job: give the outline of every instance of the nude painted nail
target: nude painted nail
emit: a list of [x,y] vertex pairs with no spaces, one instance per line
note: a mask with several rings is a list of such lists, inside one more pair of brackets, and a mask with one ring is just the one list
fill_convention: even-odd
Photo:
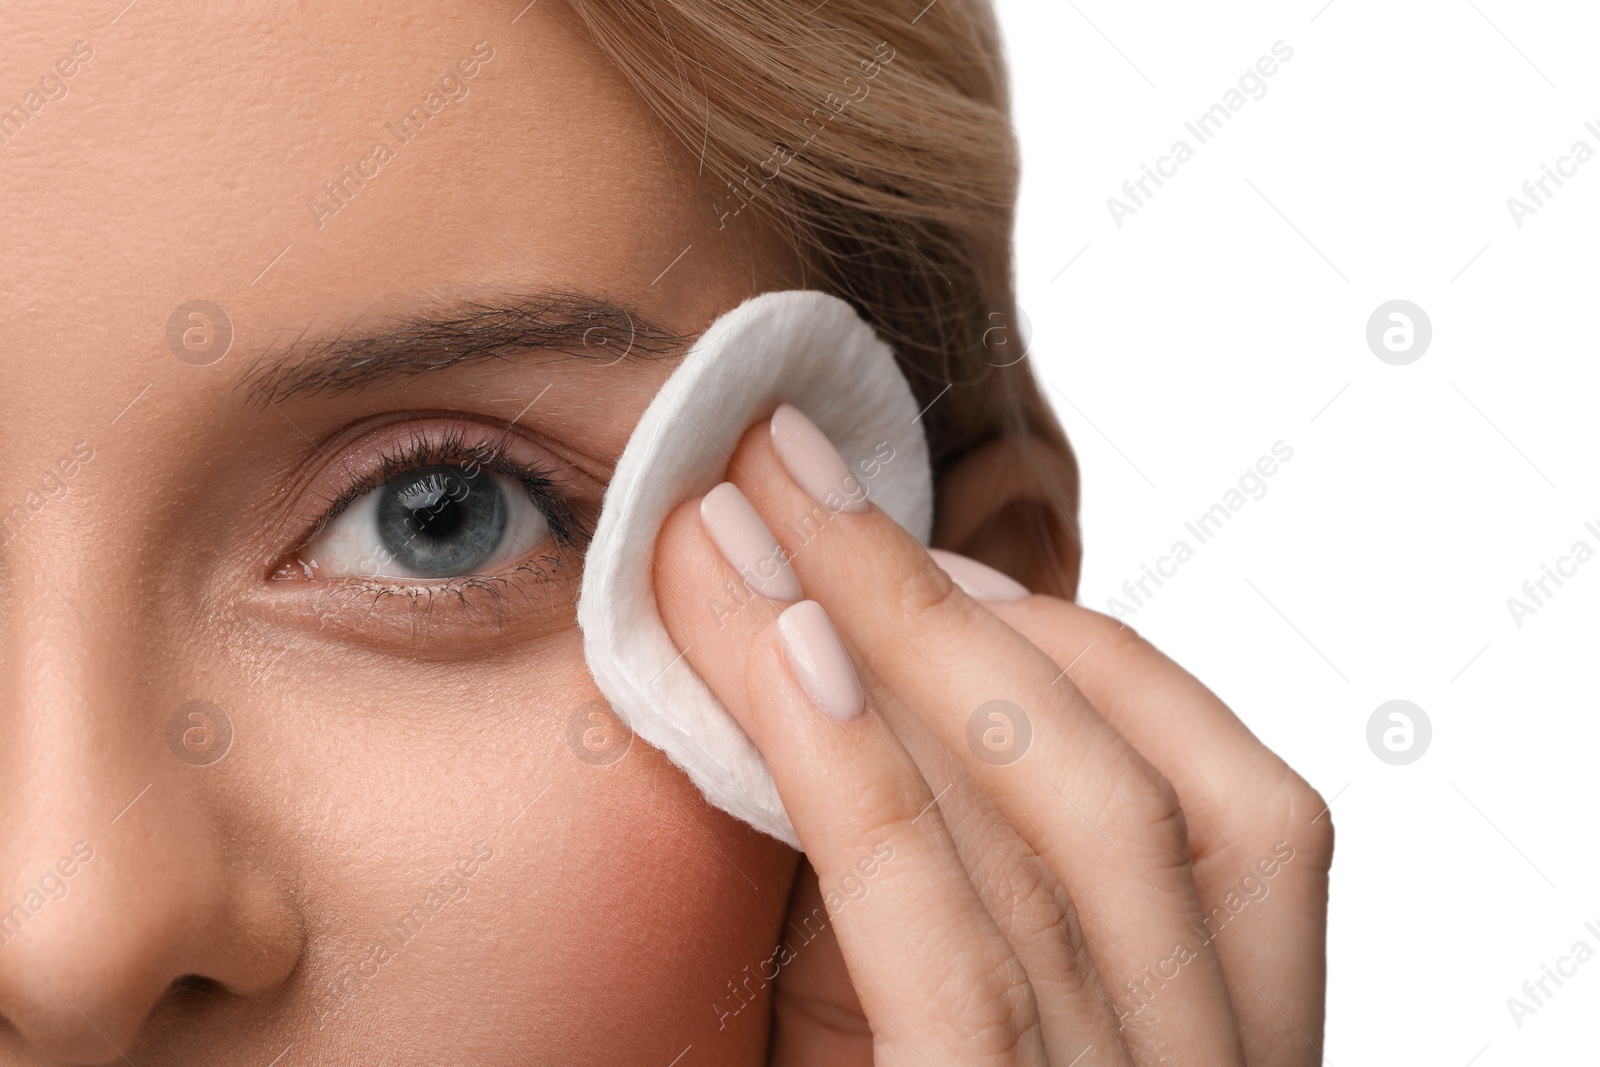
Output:
[[770,421],[772,442],[781,461],[790,475],[808,495],[834,512],[864,513],[868,510],[865,485],[856,477],[825,434],[806,416],[791,404],[781,404]]
[[852,662],[823,608],[814,601],[803,601],[786,609],[776,621],[781,644],[790,667],[803,690],[811,701],[822,713],[835,720],[846,721],[859,717],[864,712],[864,696]]
[[741,491],[731,483],[724,482],[711,490],[702,500],[700,511],[703,523],[710,537],[726,560],[739,572],[754,591],[770,599],[785,602],[799,601],[803,594],[799,582],[774,536]]
[[981,602],[999,602],[1015,600],[1031,595],[1028,589],[1004,573],[963,555],[937,549],[930,549],[929,554],[937,565],[968,595]]

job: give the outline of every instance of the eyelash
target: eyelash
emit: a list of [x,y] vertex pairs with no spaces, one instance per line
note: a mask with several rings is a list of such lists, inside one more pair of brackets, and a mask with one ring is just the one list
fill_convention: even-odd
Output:
[[[380,587],[370,589],[371,599],[367,610],[375,615],[380,604],[392,598],[403,597],[408,601],[407,609],[414,623],[431,617],[437,601],[455,599],[457,610],[464,613],[473,610],[468,594],[477,594],[485,597],[499,624],[504,625],[506,613],[513,593],[519,593],[528,600],[529,580],[544,582],[553,580],[551,574],[539,570],[542,564],[558,569],[562,563],[559,556],[550,555],[530,559],[518,565],[506,574],[487,576],[476,575],[435,581],[425,586]],[[327,595],[330,599],[340,593],[331,591]],[[360,579],[343,580],[360,584]]]
[[398,448],[380,454],[375,466],[329,502],[327,511],[301,540],[302,548],[353,503],[367,493],[379,489],[397,475],[426,466],[445,465],[475,466],[506,476],[521,485],[546,520],[556,544],[562,548],[585,547],[593,533],[552,481],[555,472],[518,463],[509,458],[509,439],[503,434],[492,442],[468,445],[465,431],[454,427],[443,436],[411,435]]
[[299,540],[300,546],[288,559],[298,561],[303,550],[354,502],[401,474],[422,467],[440,465],[475,466],[504,476],[522,486],[549,526],[554,547],[498,575],[471,575],[416,584],[375,583],[359,578],[330,581],[320,601],[340,599],[347,595],[371,595],[368,612],[375,612],[383,601],[396,596],[408,598],[411,617],[430,617],[439,599],[454,599],[463,611],[470,610],[469,596],[486,598],[490,608],[502,622],[513,592],[527,598],[531,584],[549,583],[564,563],[565,550],[583,551],[592,536],[592,528],[553,481],[556,471],[520,463],[512,459],[509,432],[491,440],[468,442],[466,429],[453,427],[443,433],[412,432],[399,444],[379,453],[366,472],[330,499],[321,518]]

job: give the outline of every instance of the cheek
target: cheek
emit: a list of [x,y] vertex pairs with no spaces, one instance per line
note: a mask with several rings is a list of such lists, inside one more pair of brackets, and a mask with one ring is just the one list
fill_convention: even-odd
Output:
[[[524,1062],[505,1053],[506,1042],[536,1063],[670,1062],[692,1043],[704,1063],[756,1061],[765,1045],[765,1007],[722,1019],[728,987],[772,954],[797,860],[787,847],[708,807],[696,789],[655,750],[636,738],[623,748],[598,710],[576,632],[566,632],[476,664],[410,663],[335,650],[301,658],[260,703],[236,714],[238,743],[234,785],[273,826],[251,836],[263,863],[292,866],[284,880],[300,882],[308,941],[299,1001],[302,1031],[339,1045],[363,1032],[427,1041],[429,1049],[479,1063]],[[428,910],[427,894],[481,842],[494,850],[464,881],[467,894]],[[500,1035],[501,1047],[478,1046],[488,1035]]]
[[[782,845],[709,808],[692,785],[654,750],[640,747],[601,777],[592,774],[572,800],[569,828],[541,840],[526,875],[548,889],[542,904],[525,900],[520,909],[529,922],[526,948],[552,959],[583,960],[583,966],[534,969],[546,1007],[538,1025],[553,1047],[590,1049],[598,1062],[669,1062],[691,1043],[713,1063],[716,1055],[755,1055],[764,1043],[765,1010],[743,1011],[723,1024],[718,1008],[728,1003],[727,983],[740,981],[770,955],[780,927],[796,856]],[[572,1030],[572,1011],[591,1020],[598,1015],[614,1018],[616,1044],[603,1055],[593,1029]],[[626,1021],[611,1014],[620,1003],[628,1005]],[[559,866],[547,863],[553,853],[563,857]]]

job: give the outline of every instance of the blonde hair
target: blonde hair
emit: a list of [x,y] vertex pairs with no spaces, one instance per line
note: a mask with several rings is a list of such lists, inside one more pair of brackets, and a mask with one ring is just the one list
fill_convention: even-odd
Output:
[[1013,511],[1010,520],[1037,527],[1041,548],[1064,568],[1070,596],[1077,570],[1077,480],[1071,452],[1021,352],[1010,265],[1018,167],[1000,39],[986,0],[566,0],[593,38],[665,127],[694,155],[716,194],[714,211],[722,224],[749,210],[787,234],[814,275],[807,284],[847,299],[895,349],[922,405],[936,476],[995,439],[1033,434],[1060,456],[1070,477],[1037,487],[1066,546],[1051,538],[1044,515]]

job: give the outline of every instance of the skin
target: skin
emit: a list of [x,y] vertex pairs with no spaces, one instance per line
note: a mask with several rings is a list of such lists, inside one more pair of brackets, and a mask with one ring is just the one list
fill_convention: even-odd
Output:
[[[573,616],[581,558],[574,552],[507,595],[502,626],[485,598],[415,612],[404,599],[330,594],[329,582],[268,580],[327,502],[327,471],[368,467],[376,457],[360,426],[443,412],[517,434],[591,511],[631,428],[673,361],[529,356],[453,368],[392,384],[262,404],[240,385],[299,339],[361,334],[468,299],[551,290],[602,295],[687,336],[755,292],[795,285],[781,244],[749,231],[718,233],[690,160],[672,152],[615,71],[554,12],[485,5],[334,5],[231,8],[184,15],[141,3],[108,28],[71,4],[8,11],[0,26],[14,70],[45,72],[82,37],[96,54],[4,149],[0,188],[16,213],[0,258],[7,326],[0,408],[0,515],[21,504],[29,515],[0,553],[0,909],[20,901],[79,840],[94,854],[0,951],[0,1062],[269,1063],[319,1063],[668,1063],[691,1043],[706,1062],[747,1063],[762,1056],[765,1013],[749,1012],[720,1032],[710,1007],[742,966],[769,953],[794,872],[795,854],[711,808],[663,757],[641,744],[610,765],[578,758],[596,691],[584,668]],[[320,230],[306,202],[481,40],[495,50],[468,87]],[[372,978],[348,978],[389,928],[480,843],[494,854]],[[228,356],[202,368],[175,359],[164,333],[173,308],[196,297],[224,306],[236,333]],[[176,758],[167,731],[181,704],[198,698],[221,708],[232,723],[231,749],[209,767]],[[44,481],[80,441],[93,455],[60,484]]]
[[[804,284],[785,242],[744,222],[720,232],[692,159],[658,130],[624,82],[555,6],[381,4],[222,6],[176,13],[148,2],[92,19],[68,3],[31,4],[0,17],[11,70],[49,72],[82,39],[94,52],[0,149],[0,188],[12,210],[0,264],[7,333],[0,345],[0,520],[0,628],[0,1063],[663,1063],[854,1062],[963,1057],[984,1035],[1022,1035],[993,1062],[1038,1062],[1092,1032],[1139,1064],[1163,1047],[1271,1062],[1312,1062],[1291,1028],[1320,1041],[1322,908],[1328,847],[1317,799],[1192,679],[1092,614],[1046,597],[984,608],[951,594],[921,549],[875,515],[834,524],[795,567],[878,687],[863,725],[881,750],[811,730],[758,603],[725,660],[693,660],[769,757],[799,827],[829,891],[880,829],[852,823],[852,795],[904,801],[955,783],[922,837],[895,838],[899,868],[849,907],[746,1009],[726,1014],[728,985],[770,957],[787,918],[811,915],[827,893],[792,851],[708,807],[681,774],[598,712],[573,620],[582,548],[539,545],[497,598],[481,587],[419,598],[391,583],[334,582],[296,569],[340,485],[379,465],[385,433],[428,425],[512,440],[590,518],[633,424],[673,364],[670,343],[619,360],[616,329],[585,335],[574,357],[519,352],[330,392],[276,388],[339,338],[379,337],[397,321],[450,319],[475,303],[543,292],[591,294],[686,338],[753,293]],[[1150,896],[1080,823],[1016,803],[1019,779],[937,771],[972,694],[1073,661],[1091,643],[1108,653],[1083,659],[1049,699],[1082,698],[1063,748],[1097,730],[1096,758],[1061,765],[1098,789],[1100,823],[1157,881]],[[1108,976],[1159,948],[1150,915],[1208,906],[1256,860],[1262,843],[1292,835],[1299,852],[1236,938],[1221,939],[1127,1041],[1106,1030]],[[959,701],[920,693],[911,656],[840,591],[846,576],[892,606],[888,581],[939,593],[897,623],[926,647],[971,640]],[[680,601],[726,580],[689,504],[669,529],[658,566],[663,611],[682,636]],[[478,71],[334,212],[325,190],[455,65],[474,56]],[[942,491],[950,545],[1004,563],[1006,540],[973,536],[1005,502],[958,475]],[[173,310],[199,298],[224,310],[233,343],[214,363],[168,341]],[[758,503],[795,493],[756,429],[737,460]],[[949,1001],[980,958],[1033,979],[957,1012]],[[946,921],[950,938],[892,978],[880,969],[910,949],[896,913]],[[1168,796],[1166,780],[1183,796],[1189,839],[1141,836],[1137,817]],[[1038,908],[1018,923],[1004,886],[1039,886]],[[1243,994],[1242,977],[1261,985],[1291,1025]],[[1071,575],[1020,573],[1034,589],[1071,588]],[[1106,822],[1121,789],[1135,801],[1128,824]],[[20,101],[37,78],[0,89]]]

